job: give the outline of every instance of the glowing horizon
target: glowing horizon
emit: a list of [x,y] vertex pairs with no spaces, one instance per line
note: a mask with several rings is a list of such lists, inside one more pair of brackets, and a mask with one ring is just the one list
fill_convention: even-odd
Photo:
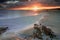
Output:
[[53,9],[60,8],[60,6],[54,6],[56,7],[52,6],[48,7],[41,6],[43,7],[34,6],[36,7],[26,7],[14,8],[8,10],[40,10],[49,9]]
[[35,4],[31,4],[26,6],[14,8],[10,8],[7,10],[31,10],[35,11],[48,9],[53,9],[60,8],[60,6],[46,6],[42,4],[36,3]]

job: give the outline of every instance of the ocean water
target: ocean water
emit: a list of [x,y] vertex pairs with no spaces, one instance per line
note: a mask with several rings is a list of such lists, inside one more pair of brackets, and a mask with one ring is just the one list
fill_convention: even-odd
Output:
[[[17,35],[18,35],[18,33],[20,33],[20,31],[21,31],[27,28],[28,29],[28,28],[31,28],[31,26],[33,26],[33,24],[37,22],[39,23],[39,22],[42,23],[43,25],[45,25],[51,28],[57,35],[60,35],[59,29],[60,30],[60,11],[59,10],[57,11],[56,9],[55,11],[42,11],[42,12],[39,12],[37,13],[38,15],[34,15],[36,13],[32,11],[13,11],[13,10],[0,10],[0,24],[1,26],[8,26],[9,29],[5,33],[1,35],[1,37],[2,39],[1,40],[5,40],[5,39],[2,38],[7,38],[8,37],[8,38],[13,36],[17,36],[18,37]],[[11,38],[11,40],[16,40]],[[6,40],[9,40],[9,39],[6,39]],[[19,36],[20,37],[20,36]],[[60,37],[60,36],[59,36]],[[16,39],[17,40],[17,39]],[[58,39],[57,40],[58,40]]]

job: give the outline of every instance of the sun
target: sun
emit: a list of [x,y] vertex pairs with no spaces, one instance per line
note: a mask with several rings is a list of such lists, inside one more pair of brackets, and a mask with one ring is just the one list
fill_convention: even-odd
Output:
[[39,7],[37,6],[33,6],[32,9],[34,11],[38,11],[39,9]]

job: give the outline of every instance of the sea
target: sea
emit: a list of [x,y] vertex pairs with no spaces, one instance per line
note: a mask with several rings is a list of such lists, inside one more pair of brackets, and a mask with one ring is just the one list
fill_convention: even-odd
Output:
[[[54,39],[52,40],[60,40],[60,10],[48,10],[48,11],[44,11],[42,10],[42,11],[35,12],[35,11],[23,11],[23,10],[0,10],[0,27],[8,27],[8,30],[5,33],[2,34],[1,33],[0,40],[22,40],[20,39],[21,37],[23,38],[22,36],[27,36],[25,34],[27,34],[28,35],[28,32],[30,34],[32,33],[31,30],[34,26],[32,25],[41,23],[43,25],[47,26],[47,27],[51,28],[55,33],[57,35],[57,38]],[[32,40],[38,40],[38,39],[32,39]],[[25,39],[22,39],[25,40]],[[24,31],[22,32],[22,31]],[[24,34],[24,33],[26,33]],[[27,30],[28,30],[28,31]],[[31,32],[31,33],[30,33]],[[22,34],[23,34],[23,35]],[[44,36],[45,37],[45,36]],[[17,38],[18,37],[18,38]],[[14,39],[15,38],[15,39]],[[45,40],[45,39],[44,39]],[[49,40],[50,40],[50,39]]]

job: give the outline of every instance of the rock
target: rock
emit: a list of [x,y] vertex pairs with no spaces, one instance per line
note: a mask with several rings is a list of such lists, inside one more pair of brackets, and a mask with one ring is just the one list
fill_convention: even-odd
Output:
[[8,28],[9,27],[0,27],[0,34],[4,33]]
[[55,38],[56,36],[52,29],[48,28],[47,27],[43,25],[42,28],[43,32],[44,30],[44,34],[45,34],[51,38],[51,39],[52,40],[52,38]]
[[38,24],[34,24],[34,28],[33,37],[34,38],[42,39],[42,32]]

